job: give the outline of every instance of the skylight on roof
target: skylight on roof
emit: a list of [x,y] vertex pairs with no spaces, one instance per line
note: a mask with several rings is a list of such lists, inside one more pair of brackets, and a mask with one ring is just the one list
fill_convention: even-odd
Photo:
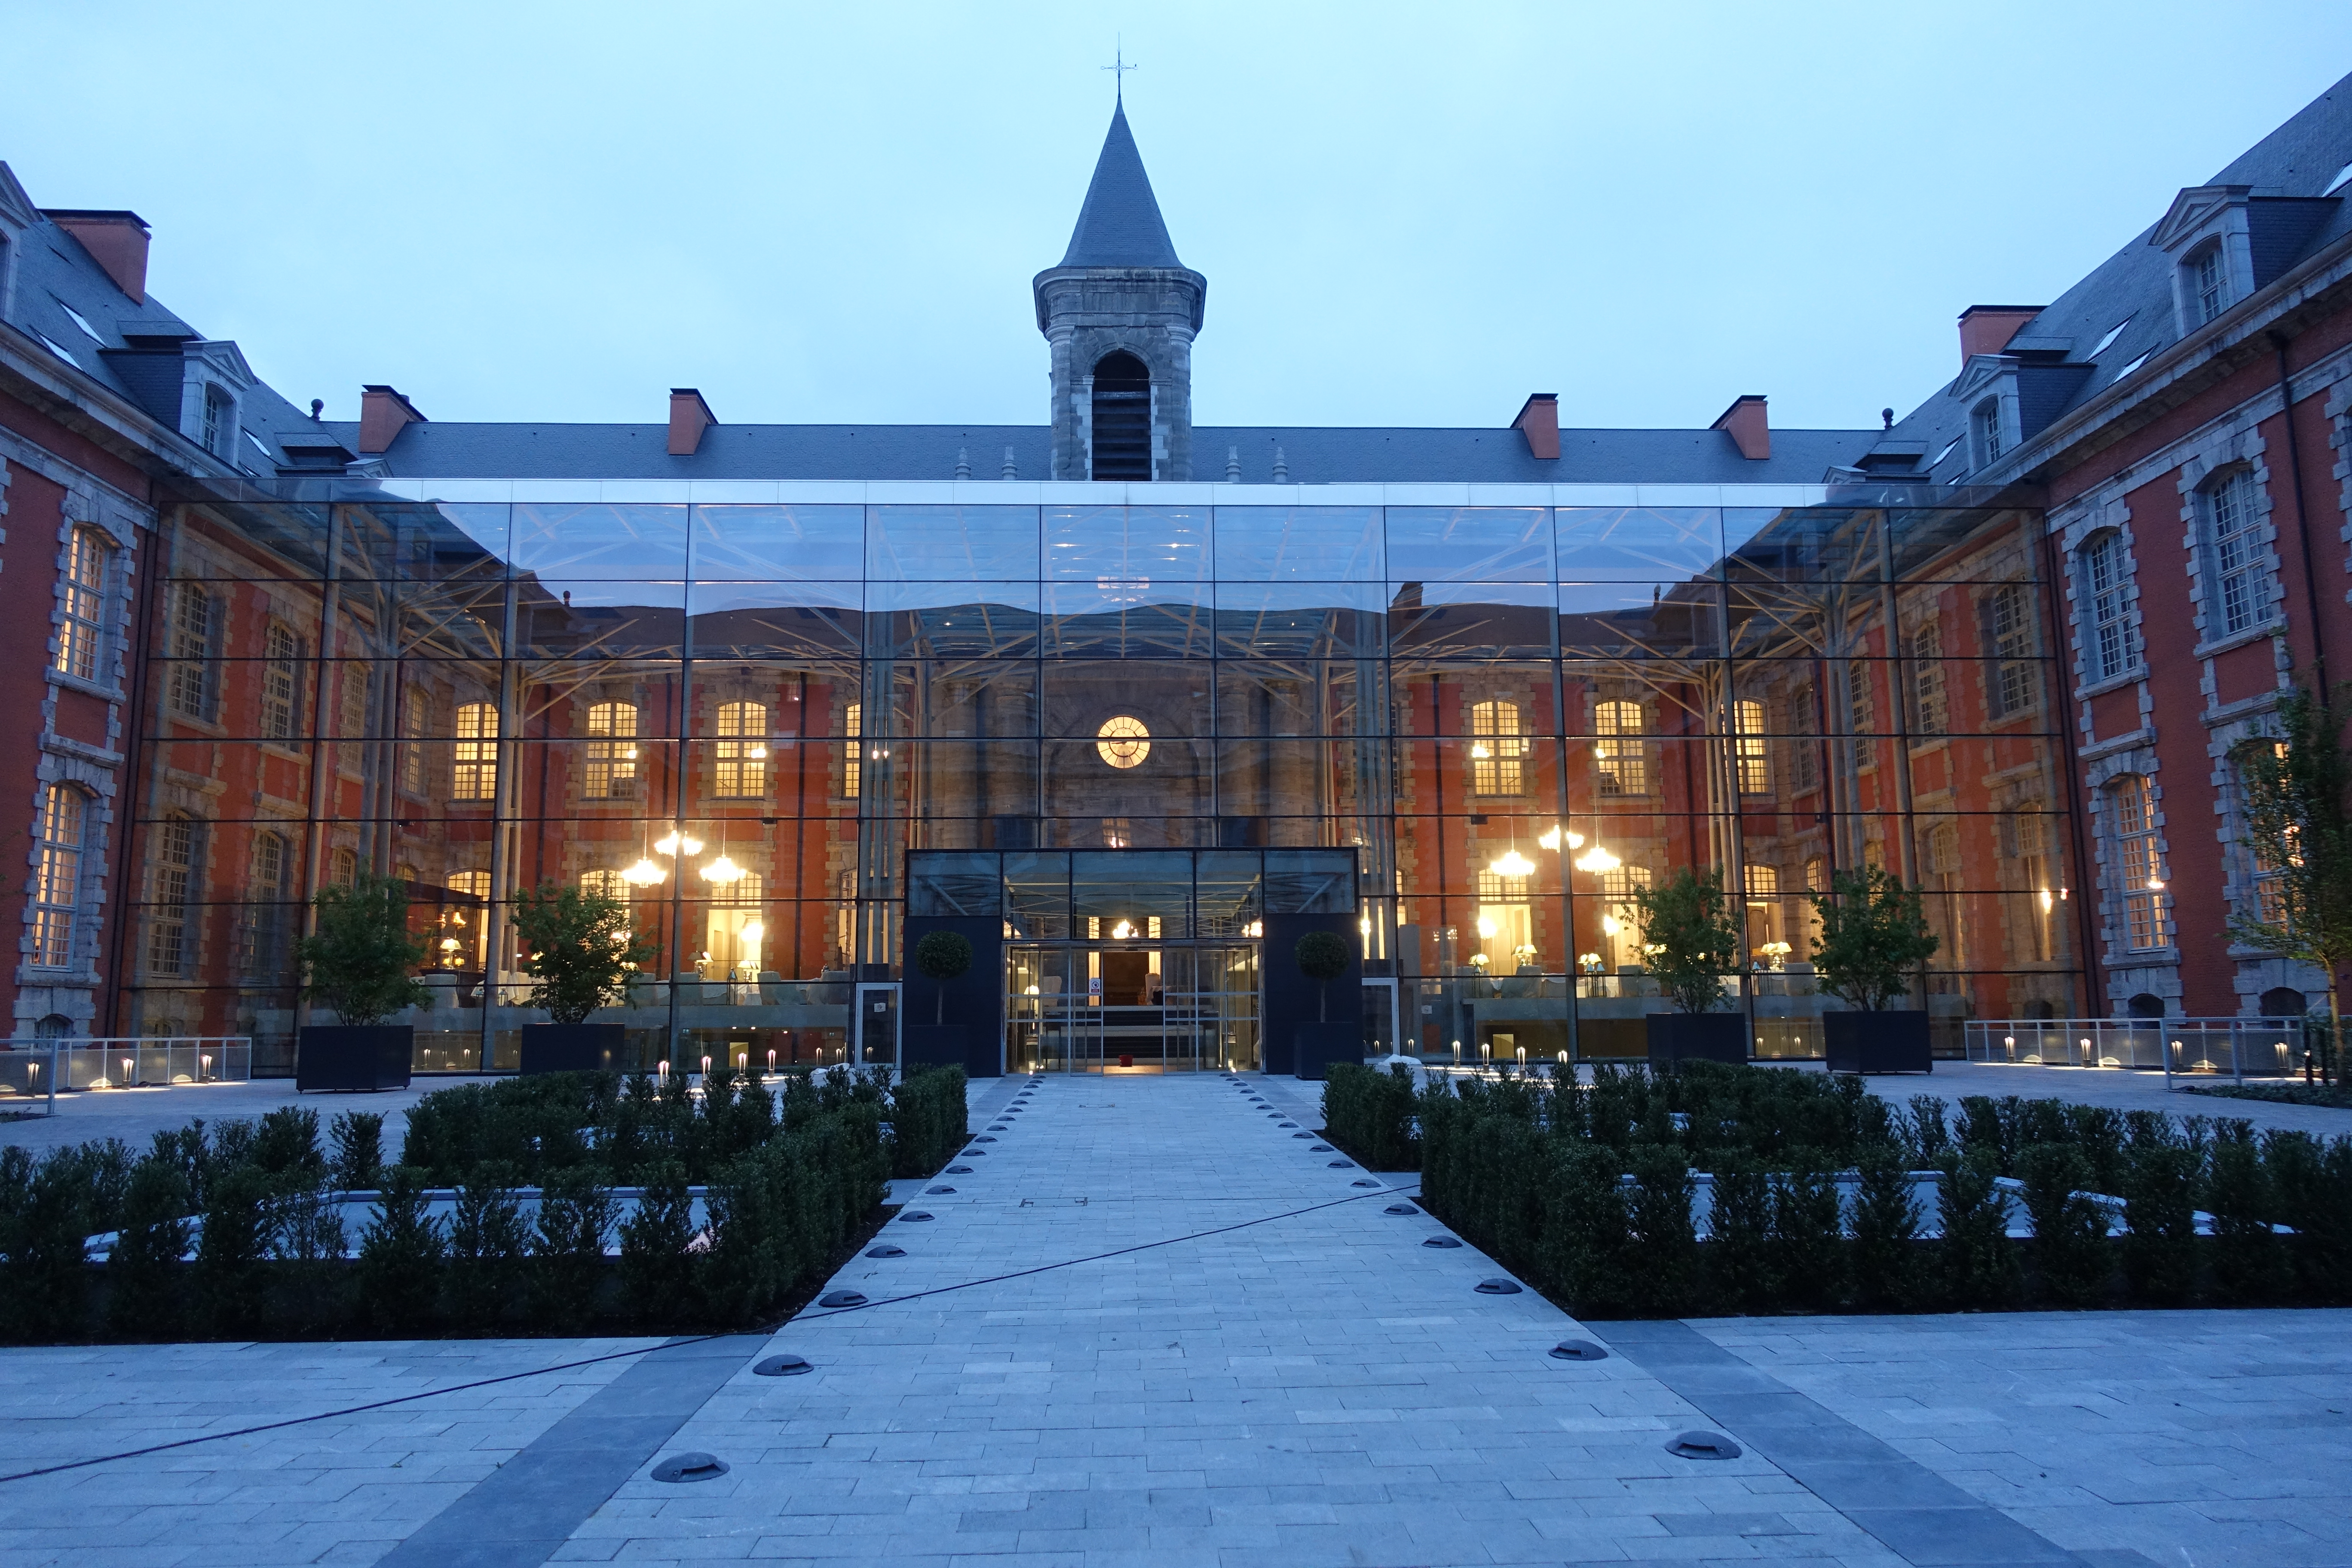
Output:
[[81,331],[94,342],[103,344],[104,341],[81,314],[62,300],[51,295],[54,300]]
[[2098,342],[2088,357],[2095,360],[2113,344],[2133,319],[2128,316],[2109,330]]
[[1928,466],[1930,469],[1941,464],[1960,444],[1962,437],[1956,436],[1943,447],[1930,462]]
[[2116,380],[2119,381],[2130,375],[2143,365],[2153,351],[2143,353],[2120,369],[2116,374]]
[[265,460],[275,464],[276,458],[267,444],[250,429],[246,429],[243,433],[247,440]]
[[2323,192],[2323,195],[2334,195],[2352,183],[2352,163],[2347,163],[2337,174]]
[[35,328],[34,335],[55,354],[68,363],[81,369],[80,363],[76,356],[46,334]]

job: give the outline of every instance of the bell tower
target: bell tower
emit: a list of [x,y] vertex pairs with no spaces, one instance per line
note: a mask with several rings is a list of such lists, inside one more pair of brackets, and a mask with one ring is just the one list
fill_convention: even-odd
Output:
[[1053,479],[1063,479],[1185,480],[1192,475],[1191,346],[1202,321],[1206,278],[1183,267],[1174,249],[1124,114],[1122,100],[1116,109],[1066,253],[1058,265],[1038,274],[1033,283],[1037,321],[1051,353]]

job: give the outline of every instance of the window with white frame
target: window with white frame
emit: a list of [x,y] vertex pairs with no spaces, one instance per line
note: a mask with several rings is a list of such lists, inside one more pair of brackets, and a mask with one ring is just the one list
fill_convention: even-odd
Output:
[[66,566],[61,584],[62,617],[54,668],[83,680],[98,680],[106,625],[106,590],[112,552],[111,542],[96,528],[78,524],[69,532]]
[[[2246,839],[2253,877],[2255,918],[2271,925],[2284,925],[2287,911],[2284,877],[2295,854],[2294,837],[2296,830],[2292,824],[2286,827],[2287,841],[2281,855],[2281,847],[2254,838],[2249,830]],[[2274,756],[2284,762],[2288,749],[2281,742],[2270,742]],[[2244,798],[2243,772],[2244,755],[2242,750],[2238,755],[2241,800]]]
[[1816,788],[1820,781],[1820,759],[1814,736],[1818,730],[1818,706],[1814,689],[1810,683],[1795,688],[1790,696],[1790,728],[1795,736],[1790,748],[1793,789],[1802,792]]
[[212,595],[197,583],[179,582],[173,588],[168,641],[169,655],[173,662],[167,683],[167,704],[177,715],[199,719],[211,717],[211,661],[214,652],[215,610]]
[[2117,880],[2123,896],[2126,947],[2134,951],[2153,951],[2166,946],[2164,889],[2150,782],[2143,775],[2132,774],[2117,779],[2109,790]]
[[1471,710],[1472,794],[1482,796],[1518,796],[1525,793],[1523,762],[1528,743],[1522,733],[1522,718],[1518,704],[1502,700],[1475,702]]
[[2092,537],[2080,551],[2092,679],[2102,680],[2120,676],[2138,666],[2138,647],[2129,619],[2128,571],[2121,533],[2109,529]]
[[2200,326],[2216,320],[2229,307],[2229,297],[2226,265],[2221,244],[2217,241],[2201,247],[2185,264],[2188,274],[2189,294],[2193,318],[2191,326]]
[[1869,735],[1875,728],[1872,668],[1869,660],[1857,658],[1848,662],[1848,700],[1850,734]]
[[261,739],[289,741],[295,735],[299,646],[291,630],[274,621],[268,626],[265,635],[265,656],[261,684]]
[[635,795],[638,759],[638,710],[633,703],[605,700],[589,705],[585,715],[586,733],[592,737],[585,749],[582,795],[587,799],[632,799]]
[[497,777],[497,744],[499,727],[495,707],[488,703],[460,704],[455,714],[456,742],[454,748],[451,797],[457,801],[489,801],[495,798]]
[[173,813],[155,826],[152,851],[148,961],[151,973],[163,978],[183,975],[188,957],[186,924],[196,860],[196,825],[185,815]]
[[1646,795],[1650,791],[1646,742],[1642,738],[1645,726],[1642,706],[1633,700],[1613,700],[1598,702],[1594,708],[1595,755],[1600,794],[1612,796]]
[[[490,873],[483,869],[467,869],[448,873],[444,884],[453,892],[469,896],[473,902],[452,910],[443,922],[448,933],[443,937],[443,960],[446,967],[483,967],[488,929],[488,904],[490,889]],[[462,941],[455,934],[461,931],[466,933]],[[455,948],[446,944],[457,942]]]
[[409,693],[403,718],[403,743],[400,749],[399,780],[401,788],[411,795],[422,795],[426,793],[428,739],[432,735],[430,700],[423,691]]
[[255,836],[239,923],[239,961],[242,973],[253,979],[273,979],[278,967],[287,863],[287,841],[276,833],[264,831]]
[[32,965],[38,968],[65,969],[72,966],[89,799],[73,785],[58,783],[45,787],[37,824]]
[[1742,700],[1731,703],[1730,713],[1738,793],[1744,795],[1769,795],[1771,789],[1764,705],[1759,700]]
[[1988,594],[1983,603],[1984,630],[1992,664],[1987,690],[1993,719],[2006,719],[2038,708],[2039,680],[2035,663],[2031,605],[2024,586],[2011,584],[1997,586]]
[[1915,734],[1921,738],[1944,735],[1948,727],[1946,678],[1943,664],[1939,625],[1932,620],[1917,628],[1909,639],[1915,701]]
[[228,394],[219,386],[208,384],[204,391],[200,443],[209,453],[225,458],[229,455],[235,427],[234,405]]
[[1643,963],[1639,910],[1634,899],[1637,890],[1647,890],[1654,883],[1650,868],[1622,864],[1601,874],[1603,910],[1601,927],[1609,966],[1620,969]]
[[2235,468],[2202,490],[2202,504],[2211,549],[2221,636],[2231,636],[2266,623],[2272,613],[2272,596],[2266,549],[2258,525],[2255,484],[2251,471]]
[[716,714],[717,739],[713,746],[712,795],[724,798],[763,798],[767,790],[767,748],[768,711],[764,703],[739,700],[719,703]]
[[1987,467],[1998,460],[2005,451],[2000,403],[1997,397],[1984,399],[1972,411],[1970,424],[1976,468]]
[[358,872],[358,860],[354,851],[347,847],[336,847],[331,853],[329,876],[331,885],[349,889],[356,883]]
[[843,786],[843,798],[857,798],[862,793],[863,756],[861,741],[863,704],[848,703],[844,710]]

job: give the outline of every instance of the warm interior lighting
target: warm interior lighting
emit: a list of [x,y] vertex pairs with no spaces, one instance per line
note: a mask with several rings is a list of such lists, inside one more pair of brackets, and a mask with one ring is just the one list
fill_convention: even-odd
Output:
[[1492,916],[1482,912],[1476,919],[1476,929],[1479,935],[1483,940],[1490,940],[1496,936],[1499,928],[1496,921]]
[[656,852],[674,857],[679,854],[682,848],[684,853],[689,856],[699,853],[704,845],[700,840],[673,832],[654,842],[653,847]]
[[1597,843],[1573,863],[1578,868],[1592,874],[1604,874],[1619,868],[1622,862],[1602,846]]
[[637,886],[649,886],[660,880],[664,874],[661,868],[647,858],[642,858],[619,874],[624,880]]
[[1612,936],[1620,934],[1622,931],[1621,924],[1614,915],[1604,915],[1601,921],[1601,927],[1604,933]]
[[2053,896],[2050,889],[2045,888],[2039,889],[2039,900],[2042,911],[2046,914],[2052,912],[2054,903]]
[[2151,890],[2162,890],[2164,887],[2163,881],[2159,879],[2151,877],[2148,880],[2147,886]]
[[1120,919],[1113,928],[1110,935],[1116,940],[1129,940],[1137,934],[1134,927],[1126,919]]
[[1545,849],[1556,852],[1560,850],[1564,841],[1567,847],[1571,849],[1580,847],[1585,841],[1582,834],[1553,826],[1539,837],[1538,842]]
[[745,871],[723,853],[702,869],[701,874],[706,879],[718,884],[727,884],[741,879]]
[[1252,921],[1245,929],[1244,934],[1250,938],[1255,939],[1263,938],[1263,923],[1259,921]]
[[764,939],[764,921],[755,919],[745,923],[740,933],[742,940],[746,944],[756,946]]
[[1531,874],[1535,868],[1534,864],[1514,848],[1489,864],[1489,870],[1502,877],[1523,878]]
[[746,750],[746,756],[752,759],[765,759],[768,755],[768,749],[764,744],[755,743]]
[[1486,760],[1493,754],[1484,742],[1475,742],[1470,749],[1469,755],[1475,760]]

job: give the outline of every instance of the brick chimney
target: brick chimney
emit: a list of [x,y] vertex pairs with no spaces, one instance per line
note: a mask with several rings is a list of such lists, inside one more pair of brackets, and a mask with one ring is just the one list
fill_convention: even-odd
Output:
[[401,393],[388,385],[365,385],[362,391],[361,425],[358,444],[362,456],[384,453],[403,428],[411,423],[425,422],[425,418]]
[[2025,325],[2040,314],[2043,307],[1977,305],[1969,308],[1958,318],[1963,363],[1974,355],[2000,353]]
[[704,430],[719,422],[698,389],[672,388],[669,399],[667,453],[674,456],[696,455]]
[[1728,435],[1743,458],[1753,461],[1768,460],[1771,454],[1767,396],[1759,395],[1740,395],[1709,427]]
[[45,209],[45,216],[74,237],[133,303],[143,303],[151,230],[134,212],[118,210]]
[[1528,398],[1511,426],[1525,435],[1531,456],[1540,460],[1557,460],[1559,456],[1558,398],[1556,394],[1532,394]]

